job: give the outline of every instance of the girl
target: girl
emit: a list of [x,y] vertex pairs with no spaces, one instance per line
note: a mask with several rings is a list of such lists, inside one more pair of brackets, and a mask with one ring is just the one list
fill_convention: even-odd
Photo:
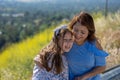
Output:
[[35,63],[36,63],[33,71],[33,75],[32,80],[69,80],[68,77],[68,65],[66,59],[64,55],[64,52],[68,52],[71,48],[73,44],[73,35],[71,31],[64,25],[65,26],[62,26],[58,28],[54,31],[54,36],[51,42],[46,47],[41,50],[40,54],[35,57],[34,59]]

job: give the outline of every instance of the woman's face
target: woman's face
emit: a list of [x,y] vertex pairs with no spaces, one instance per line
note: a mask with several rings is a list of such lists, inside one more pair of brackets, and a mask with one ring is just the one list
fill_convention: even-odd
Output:
[[73,41],[73,35],[69,32],[67,32],[62,39],[61,41],[60,39],[60,43],[62,51],[63,52],[69,52],[72,47],[74,39]]
[[80,45],[83,44],[86,39],[87,39],[89,32],[86,26],[84,26],[77,24],[79,25],[74,25],[73,28],[72,32],[73,32],[75,38],[75,42]]

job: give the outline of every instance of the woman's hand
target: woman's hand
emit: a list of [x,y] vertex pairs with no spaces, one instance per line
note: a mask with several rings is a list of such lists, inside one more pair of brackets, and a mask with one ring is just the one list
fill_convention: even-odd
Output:
[[75,80],[85,80],[96,75],[101,73],[105,70],[106,66],[98,66],[94,68],[94,69],[87,73],[82,76],[76,77]]
[[78,76],[80,77],[75,77],[75,80],[86,80],[87,78],[87,76]]
[[78,80],[78,76],[77,78],[76,76],[74,80]]

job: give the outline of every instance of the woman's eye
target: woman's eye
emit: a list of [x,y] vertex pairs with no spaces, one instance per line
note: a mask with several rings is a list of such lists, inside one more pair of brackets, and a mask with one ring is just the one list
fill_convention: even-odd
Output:
[[80,32],[83,34],[85,34],[85,32]]
[[74,32],[79,33],[77,32],[84,34],[85,34],[85,32],[77,30],[74,30]]

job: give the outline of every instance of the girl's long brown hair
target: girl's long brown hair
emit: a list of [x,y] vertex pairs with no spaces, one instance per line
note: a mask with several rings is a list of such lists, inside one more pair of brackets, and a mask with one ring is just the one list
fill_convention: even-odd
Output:
[[[41,50],[39,55],[40,55],[41,62],[43,66],[44,67],[45,67],[47,71],[51,71],[53,68],[55,70],[56,74],[60,74],[58,73],[62,72],[62,70],[63,64],[61,54],[61,49],[59,44],[59,40],[62,38],[64,38],[64,35],[68,32],[70,32],[72,36],[73,34],[72,33],[69,29],[65,28],[66,29],[62,29],[60,30],[58,35],[57,36],[55,32],[54,31],[54,36],[52,40],[46,47]],[[49,62],[51,59],[51,66],[49,66]]]
[[86,26],[89,32],[88,38],[87,36],[88,41],[91,41],[96,40],[95,31],[95,27],[93,19],[91,15],[85,12],[82,12],[78,15],[74,16],[70,23],[69,22],[69,26],[68,26],[70,30],[72,30],[75,24],[78,23],[81,25]]

